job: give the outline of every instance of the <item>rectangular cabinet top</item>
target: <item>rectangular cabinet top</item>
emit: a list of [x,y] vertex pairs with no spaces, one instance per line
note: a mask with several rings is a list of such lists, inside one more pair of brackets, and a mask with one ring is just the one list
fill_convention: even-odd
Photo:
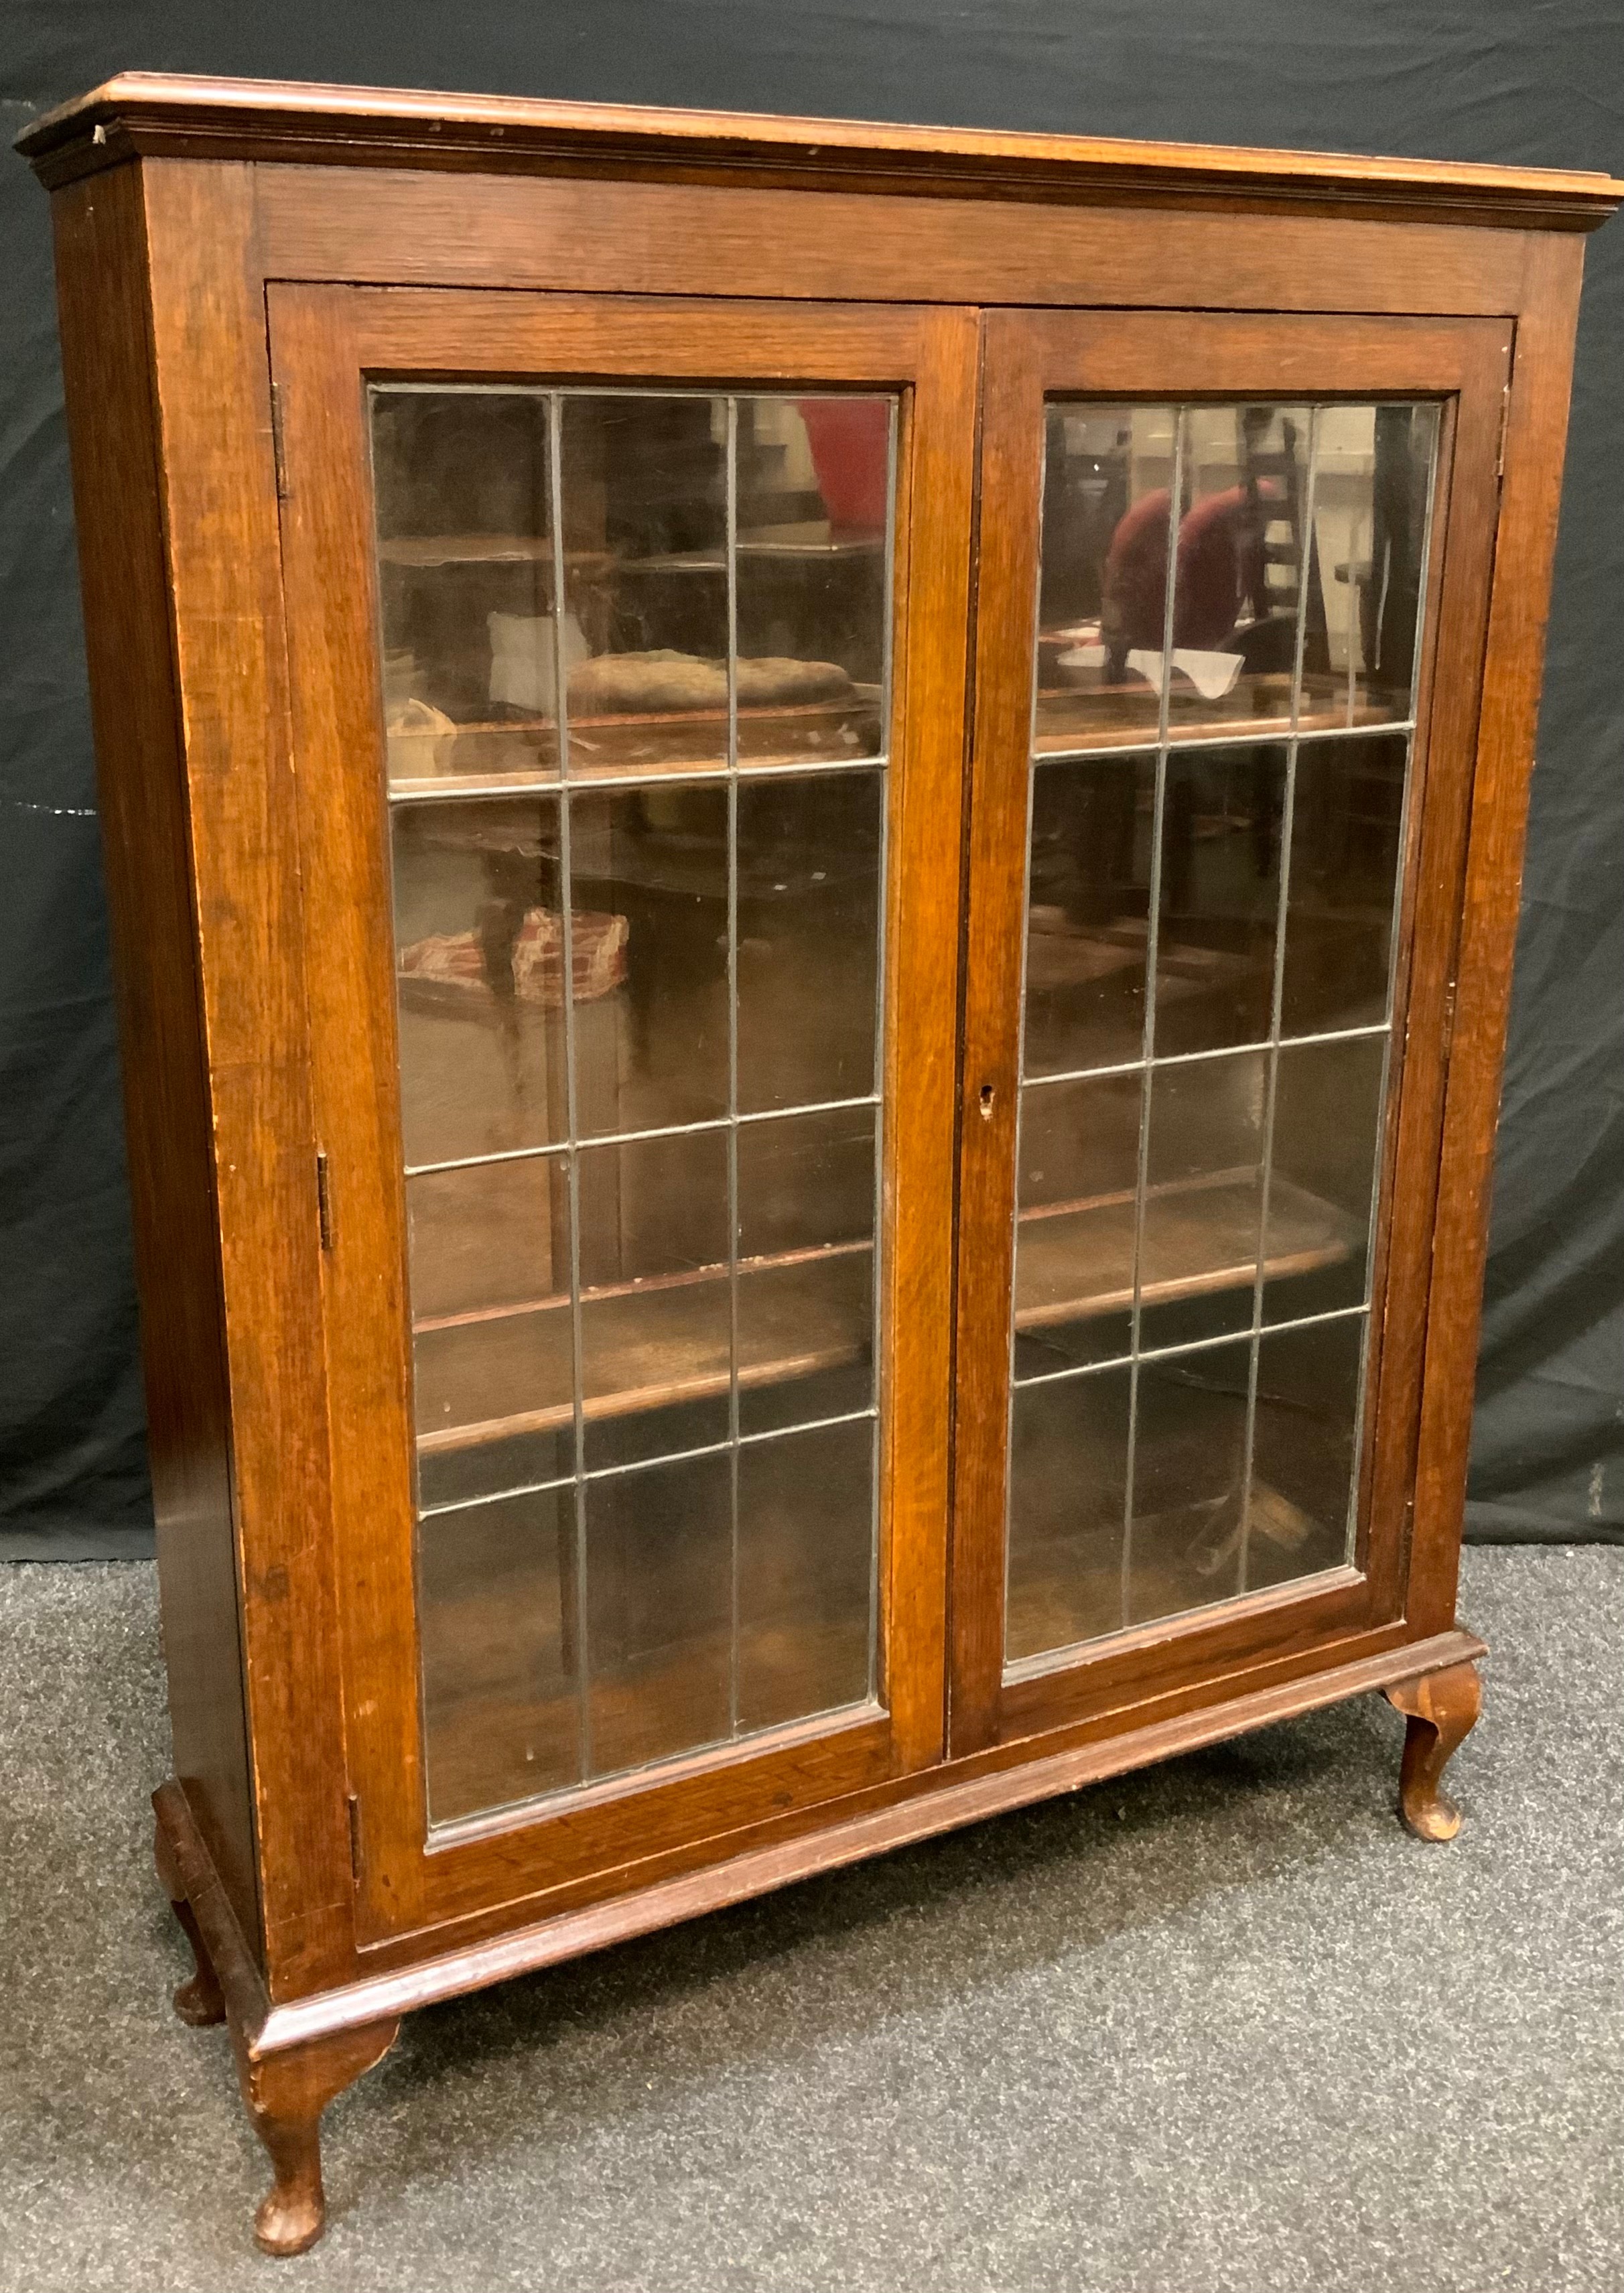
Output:
[[717,112],[128,72],[30,125],[16,145],[51,186],[137,155],[533,173],[575,173],[864,188],[984,198],[1305,208],[1536,228],[1593,229],[1624,199],[1624,185],[1604,174]]

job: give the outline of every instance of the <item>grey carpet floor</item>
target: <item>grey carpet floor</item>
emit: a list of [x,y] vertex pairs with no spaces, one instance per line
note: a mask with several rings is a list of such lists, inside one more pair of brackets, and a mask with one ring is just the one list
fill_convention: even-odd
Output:
[[1469,1819],[1452,1847],[1410,1842],[1390,1814],[1402,1722],[1376,1698],[1310,1717],[410,2020],[393,2054],[327,2113],[328,2238],[300,2261],[261,2260],[248,2234],[263,2167],[238,2103],[223,2033],[186,2031],[166,2003],[189,1961],[149,1874],[146,1795],[166,1765],[150,1567],[22,1566],[0,1570],[0,1808],[4,1819],[0,2005],[0,2284],[20,2292],[228,2293],[245,2287],[472,2293],[493,2288],[885,2293],[1614,2293],[1624,2281],[1624,2007],[1619,1746],[1624,1732],[1624,1550],[1496,1550],[1468,1553],[1462,1613],[1493,1642],[1484,1717],[1452,1770]]

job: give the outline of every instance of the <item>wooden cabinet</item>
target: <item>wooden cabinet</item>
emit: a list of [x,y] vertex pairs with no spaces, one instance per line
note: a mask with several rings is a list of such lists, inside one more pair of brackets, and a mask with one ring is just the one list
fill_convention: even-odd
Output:
[[159,1869],[198,1952],[182,2013],[231,2022],[246,2098],[277,2167],[261,2242],[293,2252],[320,2232],[319,2111],[387,2046],[405,2010],[1134,1764],[1372,1689],[1410,1715],[1402,1801],[1412,1830],[1451,1834],[1440,1770],[1476,1714],[1475,1641],[1453,1607],[1488,1172],[1582,239],[1620,192],[1605,178],[128,77],[30,129],[22,144],[52,189],[125,1069],[177,1777],[158,1795]]

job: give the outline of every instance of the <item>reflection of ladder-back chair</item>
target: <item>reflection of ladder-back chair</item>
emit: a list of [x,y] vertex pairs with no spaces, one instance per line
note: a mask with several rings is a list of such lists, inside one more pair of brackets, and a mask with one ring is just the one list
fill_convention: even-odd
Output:
[[1252,621],[1238,629],[1236,642],[1249,671],[1289,673],[1293,665],[1297,613],[1307,587],[1304,621],[1304,667],[1305,673],[1324,673],[1329,667],[1328,630],[1313,534],[1307,530],[1305,458],[1299,453],[1300,432],[1289,416],[1279,415],[1281,444],[1272,447],[1265,442],[1276,412],[1267,406],[1248,406],[1239,409],[1240,482],[1243,504],[1242,580],[1256,593],[1242,597],[1251,611]]

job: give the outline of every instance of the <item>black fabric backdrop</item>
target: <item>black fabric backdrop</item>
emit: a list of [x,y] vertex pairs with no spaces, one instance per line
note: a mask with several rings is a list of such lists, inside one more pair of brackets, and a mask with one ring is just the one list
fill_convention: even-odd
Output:
[[[1624,16],[1603,0],[552,0],[239,6],[144,0],[51,6],[0,0],[0,119],[8,142],[39,112],[129,67],[1624,169]],[[45,199],[21,161],[0,152],[0,1556],[71,1558],[149,1550],[150,1524],[111,998]],[[1502,1123],[1472,1471],[1471,1531],[1481,1538],[1624,1539],[1624,219],[1590,243]]]

